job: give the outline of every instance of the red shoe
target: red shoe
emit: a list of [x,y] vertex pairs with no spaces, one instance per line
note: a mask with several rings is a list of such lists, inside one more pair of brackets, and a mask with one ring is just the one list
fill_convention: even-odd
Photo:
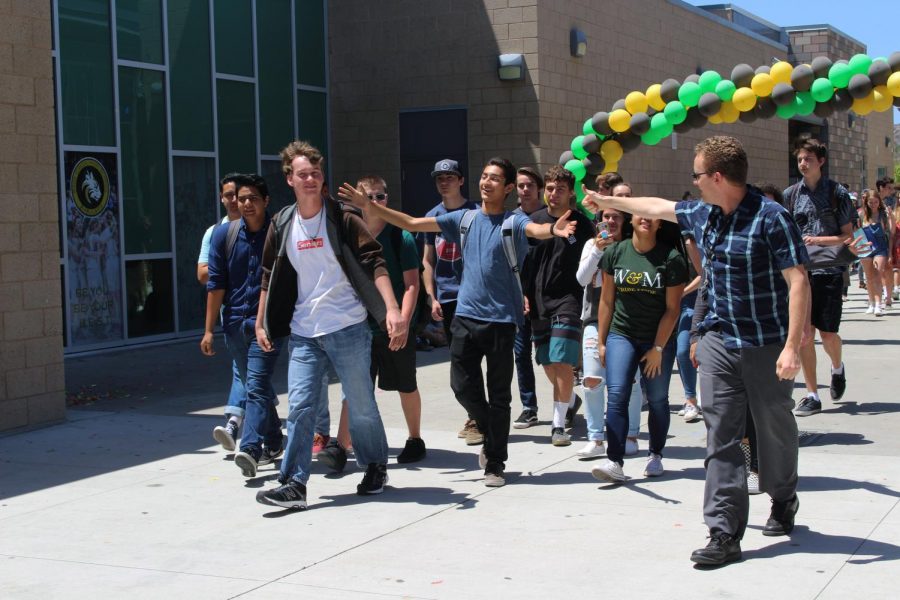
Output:
[[314,435],[312,451],[312,455],[315,456],[324,449],[330,438],[328,435],[323,435],[319,433],[315,433]]

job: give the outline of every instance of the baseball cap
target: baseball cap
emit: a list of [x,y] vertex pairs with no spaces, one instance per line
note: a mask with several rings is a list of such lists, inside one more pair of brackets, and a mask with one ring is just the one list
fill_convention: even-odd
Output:
[[453,174],[462,177],[462,174],[457,161],[450,159],[442,159],[435,163],[434,169],[431,174],[433,178],[443,174]]

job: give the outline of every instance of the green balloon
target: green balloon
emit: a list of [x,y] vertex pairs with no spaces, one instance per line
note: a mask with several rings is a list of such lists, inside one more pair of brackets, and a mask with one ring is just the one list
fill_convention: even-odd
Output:
[[[690,108],[696,106],[702,93],[700,86],[696,83],[690,82],[686,82],[678,89],[678,99],[686,108]],[[847,80],[849,83],[849,75]]]
[[856,54],[849,60],[849,67],[852,74],[867,74],[870,66],[873,61],[870,57],[864,54]]
[[569,161],[564,165],[565,169],[572,173],[576,180],[576,181],[580,181],[585,177],[586,173],[586,169],[584,165],[579,159],[573,159]]
[[717,86],[722,80],[721,74],[713,70],[708,70],[701,74],[699,80],[699,85],[702,93],[715,92]]
[[730,80],[721,80],[715,87],[714,93],[724,102],[731,101],[737,86]]
[[834,95],[834,88],[830,80],[827,78],[822,77],[815,80],[810,89],[811,94],[814,100],[819,103],[826,102]]
[[657,145],[661,140],[661,138],[655,135],[651,132],[647,132],[641,136],[641,140],[645,145],[652,146]]
[[797,115],[806,116],[812,114],[815,109],[816,103],[810,92],[797,92],[794,101]]
[[585,158],[587,155],[587,151],[583,148],[584,136],[578,136],[573,139],[571,143],[570,148],[574,156],[579,160]]
[[654,137],[661,139],[671,134],[673,130],[673,125],[668,120],[664,112],[655,114],[651,119],[651,124],[649,133],[653,134]]
[[855,74],[847,64],[840,63],[836,63],[830,68],[828,77],[834,88],[841,89],[846,88],[852,75]]
[[584,136],[591,135],[591,134],[600,135],[592,128],[592,118],[589,118],[584,122],[582,131]]
[[792,118],[796,115],[797,109],[797,105],[793,101],[783,105],[778,106],[776,110],[776,115],[781,118],[787,120]]
[[[687,116],[687,110],[681,102],[676,100],[666,104],[663,113],[668,122],[674,126],[683,123]],[[651,121],[651,127],[652,125],[652,119]]]

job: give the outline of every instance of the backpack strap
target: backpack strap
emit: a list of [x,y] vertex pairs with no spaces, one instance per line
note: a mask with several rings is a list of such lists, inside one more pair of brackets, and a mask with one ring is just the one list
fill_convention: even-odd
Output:
[[800,188],[802,183],[802,178],[801,180],[789,187],[788,200],[788,209],[791,215],[794,216],[794,210],[797,198],[799,195]]
[[505,255],[509,266],[514,275],[518,288],[519,294],[522,295],[522,287],[515,240],[513,236],[514,218],[514,214],[509,214],[504,220],[501,227],[501,237],[503,249]]
[[459,228],[460,242],[460,256],[462,257],[466,239],[469,229],[477,214],[476,209],[467,209],[461,219]]
[[230,222],[228,226],[228,230],[226,236],[226,255],[227,259],[231,259],[238,236],[241,223],[241,219],[237,219]]

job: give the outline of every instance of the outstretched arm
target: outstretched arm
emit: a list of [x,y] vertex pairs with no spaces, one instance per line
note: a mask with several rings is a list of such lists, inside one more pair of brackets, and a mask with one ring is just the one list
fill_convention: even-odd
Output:
[[361,186],[356,188],[345,182],[338,191],[338,196],[364,211],[405,230],[413,232],[441,232],[435,217],[415,218],[405,213],[388,208],[377,203],[369,201]]
[[596,214],[606,207],[652,219],[660,219],[677,223],[675,212],[675,203],[662,198],[650,197],[625,197],[603,196],[597,192],[591,191],[582,185],[585,195],[582,204]]
[[576,221],[568,221],[568,218],[571,214],[571,209],[565,213],[553,224],[548,223],[542,224],[532,223],[528,223],[525,228],[526,236],[536,239],[548,239],[554,236],[566,238],[575,233],[577,226]]

